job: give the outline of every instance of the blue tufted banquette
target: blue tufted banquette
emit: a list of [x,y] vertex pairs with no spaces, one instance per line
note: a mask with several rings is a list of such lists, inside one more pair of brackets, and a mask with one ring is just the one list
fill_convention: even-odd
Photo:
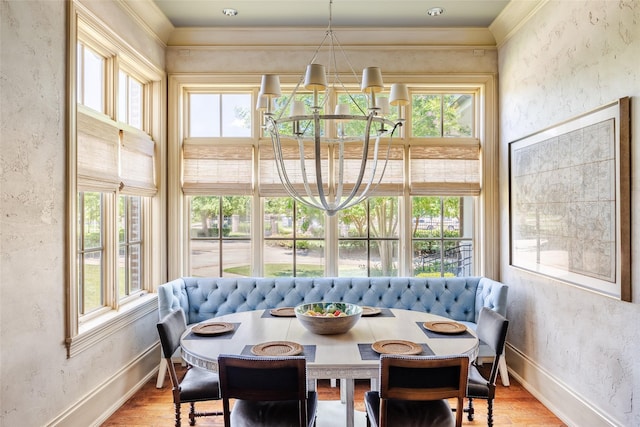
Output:
[[502,283],[483,277],[421,278],[399,277],[345,278],[205,278],[183,277],[164,284],[158,288],[160,319],[180,307],[185,311],[189,325],[218,316],[235,312],[293,306],[303,303],[325,301],[330,302],[341,301],[368,306],[417,310],[444,316],[460,322],[476,323],[481,307],[488,307],[506,317],[507,286]]
[[[189,324],[195,323],[222,315],[236,312],[294,306],[302,303],[343,301],[368,306],[417,310],[447,317],[462,322],[475,329],[480,310],[484,307],[494,310],[506,317],[507,285],[484,277],[421,278],[399,277],[348,278],[204,278],[184,277],[160,285],[158,289],[159,315],[160,319],[176,309],[183,308]],[[166,359],[161,358],[156,387],[162,388],[166,371]],[[500,368],[503,384],[508,385],[508,375],[505,361]]]

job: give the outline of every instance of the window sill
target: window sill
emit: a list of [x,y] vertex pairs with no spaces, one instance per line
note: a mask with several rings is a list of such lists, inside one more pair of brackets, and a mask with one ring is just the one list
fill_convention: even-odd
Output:
[[157,298],[157,294],[144,294],[137,300],[122,306],[119,311],[112,310],[80,325],[78,335],[66,339],[67,353],[67,357],[70,358],[75,356],[83,351],[130,324],[154,311],[158,309]]

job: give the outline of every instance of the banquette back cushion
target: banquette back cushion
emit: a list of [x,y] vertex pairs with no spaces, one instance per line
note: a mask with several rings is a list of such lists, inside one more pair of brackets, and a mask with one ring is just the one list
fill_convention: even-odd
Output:
[[488,307],[506,317],[507,285],[484,277],[469,277],[430,278],[396,277],[380,277],[362,278],[358,277],[286,278],[252,278],[182,277],[159,286],[159,312],[160,318],[181,307],[187,316],[187,322],[191,324],[229,313],[262,309],[293,306],[303,303],[326,301],[331,302],[342,301],[367,306],[416,310],[443,316],[459,321],[476,323],[481,307]]

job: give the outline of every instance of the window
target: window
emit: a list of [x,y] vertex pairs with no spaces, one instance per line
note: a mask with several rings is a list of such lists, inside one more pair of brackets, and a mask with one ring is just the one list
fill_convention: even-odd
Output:
[[293,201],[290,197],[264,198],[264,241],[263,250],[264,276],[269,277],[287,276],[292,277],[316,277],[324,275],[324,240],[325,236],[324,213],[317,209],[311,208]]
[[102,194],[97,192],[79,192],[78,196],[77,231],[78,240],[77,247],[77,272],[79,296],[78,301],[78,314],[85,315],[104,306],[103,277],[104,270],[103,265],[104,254],[103,239],[103,203]]
[[472,214],[473,200],[469,197],[412,197],[412,221],[411,227],[413,255],[413,275],[420,277],[436,277],[469,276],[474,274],[473,263],[473,241],[471,236]]
[[251,137],[251,123],[252,103],[252,97],[250,93],[191,93],[189,97],[190,114],[189,118],[189,137]]
[[194,196],[189,198],[190,212],[190,274],[197,277],[250,276],[251,242],[251,201],[249,197],[241,196]]
[[412,96],[411,112],[412,133],[413,137],[473,137],[473,96],[469,94],[414,94]]
[[[389,276],[435,275],[440,276],[482,274],[482,267],[475,260],[484,258],[477,252],[485,248],[475,242],[478,217],[474,212],[481,204],[481,157],[483,128],[480,124],[484,78],[479,78],[480,83],[450,84],[451,91],[424,83],[409,84],[412,102],[405,106],[391,108],[388,118],[405,117],[406,121],[393,138],[383,180],[376,188],[373,197],[332,217],[296,202],[287,194],[280,180],[270,137],[262,128],[257,103],[259,78],[239,77],[236,88],[228,84],[232,76],[225,76],[219,86],[205,78],[184,75],[171,82],[186,112],[176,124],[184,136],[174,154],[182,179],[180,189],[190,205],[184,212],[191,216],[177,225],[188,238],[179,242],[190,246],[181,264],[176,267],[183,275],[206,276]],[[224,228],[229,219],[223,207],[225,197],[244,197],[253,212],[239,215],[240,220],[252,224],[246,235],[234,240]],[[298,188],[305,186],[297,153],[298,140],[284,140],[282,154],[291,183]],[[336,105],[355,99],[366,111],[367,101],[364,95],[353,89],[351,96],[341,91],[320,95],[322,110],[333,111]],[[343,160],[347,166],[344,176],[345,188],[349,190],[355,181],[362,154],[345,144]],[[224,105],[234,105],[235,118],[251,128],[240,136],[224,129]],[[343,127],[324,124],[320,134],[354,136],[362,132],[364,123],[346,122]],[[321,150],[323,177],[335,170],[338,158],[336,145]],[[216,207],[204,216],[196,209],[195,199],[208,197]],[[286,95],[271,101],[275,116],[288,107]],[[296,94],[296,100],[310,105],[313,95],[303,91]],[[245,247],[232,255],[232,248],[241,248],[240,239]],[[326,195],[336,191],[327,184]],[[378,93],[377,99],[384,99],[385,93]],[[361,113],[353,106],[350,113]]]
[[118,94],[118,112],[117,110],[118,121],[128,124],[138,129],[142,129],[143,111],[143,84],[139,81],[122,70],[119,71]]
[[66,342],[69,358],[158,307],[154,296],[149,295],[154,283],[160,280],[163,266],[153,260],[159,259],[150,246],[152,235],[158,243],[163,237],[160,203],[156,197],[156,153],[162,150],[153,138],[162,138],[165,128],[160,124],[162,101],[163,72],[149,65],[146,59],[125,44],[100,23],[72,5],[71,34],[77,35],[69,40],[73,54],[69,58],[69,69],[74,70],[75,85],[70,87],[72,101],[69,106],[70,148],[68,162],[75,173],[69,178],[70,210],[74,214],[69,243],[70,255],[73,265],[69,270],[69,280]]
[[397,197],[374,197],[339,213],[339,246],[338,269],[340,276],[397,276],[399,271],[398,267],[399,255],[399,202]]
[[118,213],[118,243],[119,247],[118,268],[119,297],[121,300],[143,289],[143,237],[142,222],[144,218],[143,212],[142,197],[121,195],[119,196]]
[[106,65],[106,59],[95,51],[89,48],[82,43],[77,43],[77,74],[78,78],[77,85],[77,102],[101,113],[105,113],[105,104],[104,100],[106,89],[105,73]]

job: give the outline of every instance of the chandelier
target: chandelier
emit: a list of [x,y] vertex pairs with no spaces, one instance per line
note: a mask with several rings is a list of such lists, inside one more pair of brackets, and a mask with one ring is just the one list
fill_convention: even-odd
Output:
[[[276,165],[280,180],[288,194],[302,204],[326,211],[329,216],[333,216],[340,210],[354,206],[370,196],[381,181],[388,164],[392,138],[396,130],[402,123],[401,108],[409,103],[408,90],[406,84],[392,84],[389,97],[379,96],[384,88],[380,67],[364,68],[360,82],[332,29],[332,0],[329,1],[329,24],[323,39],[290,96],[274,108],[275,100],[281,96],[280,77],[275,74],[264,74],[262,78],[257,108],[264,113],[264,126],[271,137]],[[338,66],[338,58],[348,65],[342,67],[352,74],[365,96],[352,95],[340,77]],[[328,52],[328,67],[317,62],[322,49]],[[389,120],[390,105],[398,107],[396,121]]]

